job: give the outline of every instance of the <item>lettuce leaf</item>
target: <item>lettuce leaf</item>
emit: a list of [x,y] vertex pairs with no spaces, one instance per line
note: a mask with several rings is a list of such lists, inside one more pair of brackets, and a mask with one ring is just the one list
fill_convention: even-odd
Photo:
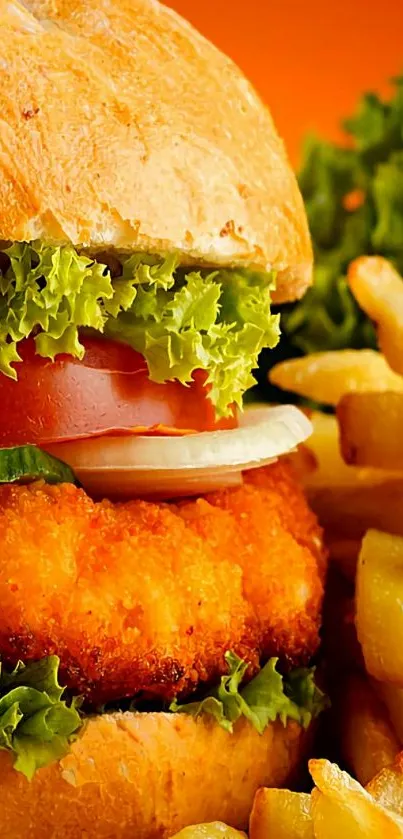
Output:
[[208,274],[193,271],[185,275],[185,280],[168,291],[157,283],[139,288],[136,298],[130,310],[107,322],[105,332],[109,336],[129,344],[146,358],[151,379],[160,383],[174,378],[185,384],[190,383],[194,370],[201,369],[207,371],[211,399],[219,415],[225,415],[233,402],[241,407],[244,392],[256,382],[251,371],[257,366],[259,353],[263,347],[272,347],[277,343],[279,335],[279,316],[270,314],[270,286],[267,275],[234,270],[212,272]]
[[[352,348],[376,347],[375,333],[369,320],[359,308],[347,287],[346,274],[349,262],[362,254],[380,254],[389,259],[403,272],[403,77],[394,80],[393,93],[387,102],[374,94],[366,94],[360,102],[355,116],[345,121],[344,127],[351,139],[351,147],[347,148],[312,136],[307,139],[303,152],[303,162],[299,175],[299,182],[305,202],[315,253],[314,284],[303,299],[291,308],[285,308],[282,318],[282,329],[288,337],[288,356],[325,350]],[[277,360],[269,355],[264,362],[270,366]]]
[[82,720],[79,713],[80,701],[78,697],[69,704],[62,697],[65,689],[59,685],[58,678],[59,660],[57,656],[50,656],[26,665],[20,661],[12,672],[7,672],[1,665],[0,672],[0,749],[10,751],[14,756],[14,768],[31,780],[37,769],[43,767],[65,755],[72,739],[82,725]]
[[345,202],[346,196],[363,187],[357,169],[357,153],[311,137],[307,141],[305,148],[305,161],[300,176],[300,186],[304,197],[314,248],[315,261],[314,283],[300,303],[284,313],[282,325],[290,341],[290,354],[307,353],[323,350],[333,350],[351,347],[376,346],[375,333],[367,317],[362,313],[348,288],[346,274],[349,262],[358,255],[371,252],[371,231],[373,223],[373,206],[366,200],[352,212],[346,209]]
[[121,274],[113,278],[108,265],[76,251],[71,245],[57,247],[32,242],[13,244],[0,253],[2,269],[0,273],[0,372],[16,379],[18,375],[18,343],[33,334],[38,355],[53,359],[57,354],[66,353],[78,358],[83,358],[84,349],[80,341],[80,330],[91,329],[130,345],[145,356],[152,380],[160,383],[175,379],[189,385],[195,369],[205,370],[211,387],[209,396],[219,415],[229,414],[231,403],[241,405],[244,392],[255,382],[251,371],[257,366],[259,352],[265,347],[273,347],[279,339],[279,316],[270,312],[270,292],[274,279],[272,275],[244,270],[193,271],[180,268],[175,254],[164,257],[142,254],[120,257]]
[[[64,689],[58,682],[59,657],[50,656],[28,664],[18,663],[12,673],[0,666],[0,749],[10,751],[14,758],[14,768],[31,780],[37,770],[61,759],[68,751],[83,724],[84,715],[80,711],[82,698],[76,697],[69,701],[63,699]],[[218,686],[201,700],[180,704],[176,701],[171,703],[170,711],[189,714],[195,717],[205,714],[210,715],[222,727],[231,734],[235,722],[243,715],[262,734],[269,723],[279,718],[285,726],[290,718],[305,727],[327,706],[327,699],[315,684],[314,669],[303,668],[293,671],[284,679],[276,668],[278,659],[272,658],[249,683],[242,686],[249,665],[232,652],[225,655],[229,673],[222,677]],[[137,703],[133,701],[127,706],[134,711]]]
[[175,700],[171,703],[170,710],[174,712],[185,713],[195,717],[205,714],[212,716],[221,727],[232,734],[234,723],[243,715],[261,735],[270,723],[279,718],[285,726],[289,719],[294,720],[307,729],[310,723],[327,705],[327,698],[314,683],[314,668],[299,668],[284,679],[276,668],[279,659],[272,658],[265,664],[254,678],[242,687],[248,664],[231,652],[227,652],[225,656],[229,674],[221,677],[219,686],[199,701],[180,704]]

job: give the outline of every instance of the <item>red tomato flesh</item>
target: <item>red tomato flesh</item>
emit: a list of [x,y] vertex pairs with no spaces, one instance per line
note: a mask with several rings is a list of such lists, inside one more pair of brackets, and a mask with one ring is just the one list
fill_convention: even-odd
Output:
[[104,339],[81,338],[85,351],[84,359],[80,361],[68,355],[60,355],[53,361],[39,357],[36,353],[33,339],[28,339],[19,345],[19,352],[23,362],[16,365],[18,376],[17,382],[0,373],[0,447],[14,446],[28,443],[39,444],[54,443],[108,434],[150,433],[171,435],[231,428],[237,425],[235,416],[216,421],[214,409],[208,397],[208,390],[205,386],[206,374],[198,371],[189,387],[176,382],[158,384],[149,380],[146,362],[143,357],[128,346]]

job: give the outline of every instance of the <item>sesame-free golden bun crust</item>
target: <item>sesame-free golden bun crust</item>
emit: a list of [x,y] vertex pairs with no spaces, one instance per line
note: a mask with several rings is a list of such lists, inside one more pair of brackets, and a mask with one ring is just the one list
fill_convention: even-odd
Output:
[[22,6],[14,0],[0,0],[2,43],[0,62],[0,195],[0,239],[67,242],[92,248],[179,252],[182,262],[250,266],[278,272],[276,301],[299,297],[310,282],[312,255],[306,219],[297,183],[270,115],[237,67],[172,10],[153,0],[28,0]]
[[8,753],[0,752],[1,834],[6,839],[79,839],[166,839],[187,824],[220,820],[239,828],[246,828],[256,790],[261,786],[280,786],[289,784],[307,748],[310,736],[294,722],[284,728],[280,722],[270,725],[261,737],[246,720],[237,723],[233,734],[228,734],[213,721],[163,713],[117,713],[90,719],[68,755],[60,762],[38,771],[31,783],[14,770]]

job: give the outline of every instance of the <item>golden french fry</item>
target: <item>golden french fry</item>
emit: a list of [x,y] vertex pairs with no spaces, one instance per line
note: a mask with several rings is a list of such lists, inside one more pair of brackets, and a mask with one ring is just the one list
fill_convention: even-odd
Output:
[[369,531],[364,538],[357,568],[356,589],[356,623],[358,636],[362,649],[367,671],[379,681],[390,682],[403,686],[403,538],[375,531]]
[[250,820],[249,833],[249,839],[314,839],[312,818],[310,814],[311,802],[310,795],[292,792],[282,789],[265,789],[261,788],[256,794]]
[[282,362],[271,369],[269,376],[271,383],[283,389],[323,404],[336,405],[344,394],[351,392],[381,391],[387,390],[403,392],[403,378],[391,370],[384,357],[374,350],[366,349],[362,350],[343,350],[310,354],[306,356]]
[[382,700],[388,711],[389,717],[401,745],[403,745],[403,688],[397,686],[391,683],[381,682],[373,680],[374,689],[378,695]]
[[339,440],[339,429],[336,417],[318,411],[310,413],[310,418],[314,431],[304,447],[312,453],[316,463],[316,468],[306,468],[304,473],[300,470],[304,485],[308,488],[317,488],[371,486],[382,483],[391,477],[396,478],[396,472],[377,469],[361,468],[347,465],[341,456]]
[[313,433],[305,445],[308,450],[312,452],[316,462],[316,469],[306,473],[304,482],[306,486],[314,487],[319,486],[327,486],[330,480],[333,485],[348,485],[353,482],[356,469],[346,465],[341,456],[339,446],[339,432],[336,417],[313,411],[310,417],[313,429]]
[[361,257],[350,264],[348,275],[348,281],[351,289],[359,305],[378,326],[378,340],[381,350],[392,369],[398,373],[403,374],[403,285],[402,278],[388,261],[381,257]]
[[306,444],[300,444],[296,451],[284,456],[283,459],[291,464],[297,477],[300,481],[305,482],[308,478],[311,475],[315,472],[318,466],[316,458],[314,454]]
[[337,414],[340,430],[341,451],[347,463],[363,466],[377,467],[389,470],[403,471],[403,393],[386,392],[382,393],[349,393],[342,398],[337,408]]
[[209,824],[202,824],[191,826],[185,828],[175,835],[172,839],[246,839],[246,834],[236,830],[220,822],[216,822]]
[[310,771],[317,787],[312,794],[312,813],[315,839],[373,839],[403,839],[403,819],[382,807],[363,787],[335,765],[325,760],[311,760],[309,764]]
[[312,454],[316,462],[316,469],[306,473],[304,481],[305,485],[310,487],[327,486],[330,480],[337,485],[349,485],[354,479],[355,469],[346,465],[342,459],[339,447],[338,428],[336,417],[313,411],[310,417],[313,429],[312,434],[305,446]]
[[396,758],[393,765],[384,768],[375,776],[367,786],[367,790],[373,798],[386,808],[403,817],[403,753],[401,752]]
[[346,681],[341,687],[338,699],[335,703],[338,718],[341,741],[341,754],[347,766],[360,783],[364,786],[382,769],[392,763],[398,754],[401,747],[390,721],[386,708],[365,677],[357,674],[351,674],[346,677]]
[[310,505],[317,515],[322,525],[332,538],[342,535],[344,539],[354,540],[362,538],[368,529],[372,528],[403,536],[403,478],[395,472],[395,479],[388,479],[375,484],[360,482],[352,486],[332,486],[330,477],[328,487],[307,487],[307,494]]

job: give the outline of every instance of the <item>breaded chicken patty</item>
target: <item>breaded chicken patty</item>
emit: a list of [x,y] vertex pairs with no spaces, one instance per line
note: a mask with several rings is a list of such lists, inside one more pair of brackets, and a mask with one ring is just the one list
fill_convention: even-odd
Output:
[[261,660],[275,654],[293,665],[306,662],[317,649],[325,565],[320,529],[286,463],[278,463],[245,476],[244,486],[176,504],[154,503],[137,500],[119,504],[92,501],[83,491],[69,484],[54,486],[38,483],[27,486],[4,486],[0,488],[0,656],[9,663],[39,658],[55,652],[60,658],[63,683],[95,705],[129,696],[145,695],[167,700],[177,695],[186,696],[203,683],[211,683],[226,671],[224,654],[229,648],[251,663],[251,673]]

